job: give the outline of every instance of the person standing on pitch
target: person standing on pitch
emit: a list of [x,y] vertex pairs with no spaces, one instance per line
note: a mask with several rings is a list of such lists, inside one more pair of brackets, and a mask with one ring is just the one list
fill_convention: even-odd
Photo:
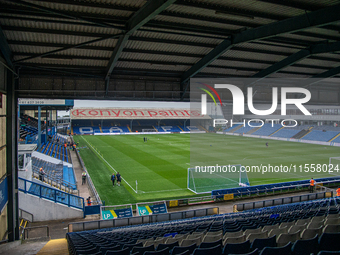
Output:
[[310,183],[310,193],[313,193],[314,191],[315,182],[313,178],[311,178]]
[[121,174],[120,176],[119,172],[117,172],[117,177],[116,175],[117,179],[117,183],[119,187],[120,186],[121,178]]
[[115,177],[116,179],[114,172],[111,177],[111,180],[114,187]]

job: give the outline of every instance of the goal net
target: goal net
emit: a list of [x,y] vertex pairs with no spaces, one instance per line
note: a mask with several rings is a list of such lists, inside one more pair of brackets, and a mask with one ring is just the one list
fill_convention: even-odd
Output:
[[329,160],[329,167],[328,165],[329,173],[330,175],[334,175],[338,176],[339,174],[338,175],[340,168],[340,157],[330,157]]
[[209,193],[214,190],[223,189],[233,188],[243,186],[249,186],[249,182],[248,177],[246,171],[242,171],[241,165],[228,165],[224,166],[204,166],[193,168],[188,168],[187,177],[187,188],[193,192],[197,194],[204,193]]
[[157,130],[155,129],[142,129],[142,132],[147,133],[153,132],[157,132]]

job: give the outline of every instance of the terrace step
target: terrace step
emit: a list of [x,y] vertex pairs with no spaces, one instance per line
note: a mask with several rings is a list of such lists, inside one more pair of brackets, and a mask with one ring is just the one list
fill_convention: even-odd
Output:
[[340,136],[340,133],[338,133],[338,134],[328,141],[328,142],[332,142],[334,140],[338,137]]

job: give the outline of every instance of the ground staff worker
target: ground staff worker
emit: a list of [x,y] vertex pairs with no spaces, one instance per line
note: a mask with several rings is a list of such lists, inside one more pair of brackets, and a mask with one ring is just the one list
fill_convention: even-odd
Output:
[[310,193],[314,192],[315,180],[312,178],[311,177],[310,184]]
[[337,196],[340,197],[340,186],[336,191]]

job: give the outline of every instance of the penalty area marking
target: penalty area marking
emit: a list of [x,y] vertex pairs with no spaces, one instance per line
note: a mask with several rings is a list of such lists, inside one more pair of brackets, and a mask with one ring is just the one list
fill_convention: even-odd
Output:
[[139,190],[138,192],[141,192],[146,194],[151,193],[156,193],[165,192],[176,191],[180,191],[187,190],[187,188],[182,188],[184,189],[177,189],[165,190],[151,191],[147,192]]
[[[87,140],[82,136],[80,137],[86,141],[86,142],[93,150],[95,152],[99,155],[114,172],[117,173],[117,171],[105,160],[101,154],[97,152]],[[122,180],[126,183],[127,183],[130,188],[136,193],[138,192],[133,188],[132,187],[122,176]]]

